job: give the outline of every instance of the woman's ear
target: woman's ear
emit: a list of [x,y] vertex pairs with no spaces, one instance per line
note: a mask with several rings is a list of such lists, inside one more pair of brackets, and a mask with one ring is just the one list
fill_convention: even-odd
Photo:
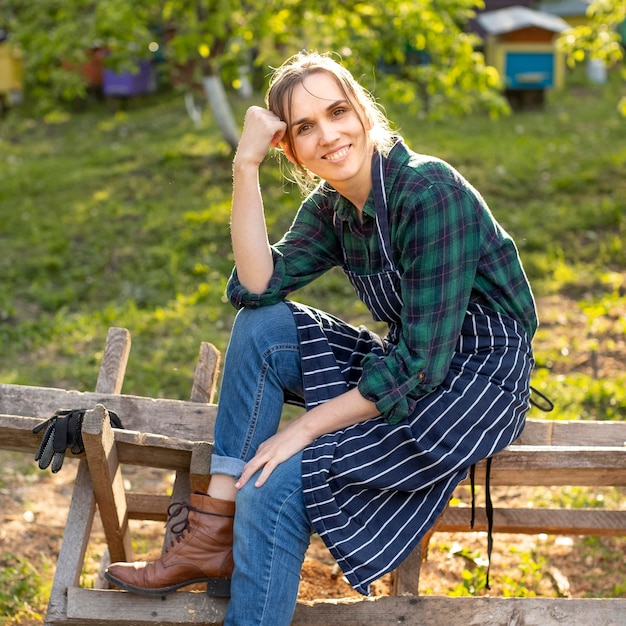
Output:
[[279,144],[289,162],[290,162],[294,165],[298,166],[297,160],[288,142],[286,141],[280,141]]

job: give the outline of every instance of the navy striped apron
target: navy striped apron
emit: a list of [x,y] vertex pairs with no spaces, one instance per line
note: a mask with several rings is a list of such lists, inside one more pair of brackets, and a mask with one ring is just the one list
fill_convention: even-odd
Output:
[[[351,585],[359,592],[368,595],[370,583],[396,568],[418,544],[442,512],[454,490],[473,464],[506,447],[521,434],[528,405],[528,383],[533,363],[530,344],[520,323],[472,302],[468,309],[448,375],[436,390],[418,400],[412,414],[392,426],[381,416],[320,437],[303,451],[302,467],[303,496],[312,525],[330,550]],[[364,327],[354,327],[326,313],[289,301],[299,332],[306,408],[311,408],[356,386],[362,374],[361,359],[371,351],[383,357],[398,341],[402,303],[399,287],[400,278],[392,260],[382,170],[382,159],[374,157],[373,180],[377,227],[383,267],[379,274],[360,276],[353,274],[345,262],[344,271],[375,319],[389,323],[390,331],[384,341]]]

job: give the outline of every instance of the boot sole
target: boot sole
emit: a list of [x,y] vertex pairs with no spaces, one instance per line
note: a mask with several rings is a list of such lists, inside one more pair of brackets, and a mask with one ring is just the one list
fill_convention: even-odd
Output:
[[206,594],[211,597],[230,597],[230,590],[231,578],[201,578],[162,588],[144,588],[129,584],[116,578],[107,572],[104,575],[107,581],[119,588],[139,595],[150,596],[159,596],[168,594],[176,591],[182,588],[193,584],[206,583]]

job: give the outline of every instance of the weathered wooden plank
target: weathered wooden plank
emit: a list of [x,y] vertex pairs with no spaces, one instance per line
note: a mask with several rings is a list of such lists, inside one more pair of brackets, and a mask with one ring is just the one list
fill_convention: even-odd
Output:
[[[399,624],[406,626],[505,626],[520,624],[527,626],[587,626],[597,624],[604,626],[623,626],[626,613],[626,599],[577,599],[458,597],[407,596],[393,597],[389,596],[370,599],[342,600],[324,600],[298,604],[291,626],[389,626]],[[227,601],[209,598],[203,593],[181,592],[155,598],[148,598],[122,592],[84,589],[74,587],[68,590],[68,620],[57,624],[80,624],[86,626],[145,626],[157,624],[161,626],[175,626],[179,624],[202,624],[210,626],[220,626],[224,618]],[[114,601],[109,594],[116,594]]]
[[96,391],[115,394],[120,394],[121,392],[131,347],[131,338],[130,333],[126,328],[111,327],[108,331],[102,360],[100,365],[98,377],[96,385]]
[[583,444],[589,446],[619,446],[626,445],[626,422],[619,422],[603,420],[588,421],[584,420],[557,420],[527,419],[525,428],[521,436],[515,443],[523,445],[540,445],[569,446]]
[[[600,536],[626,536],[626,511],[598,509],[541,509],[501,508],[495,501],[494,514],[494,532],[532,534],[544,533],[549,534],[593,535]],[[472,530],[487,531],[487,520],[485,508],[477,506],[474,527],[470,529],[471,510],[466,507],[448,507],[438,520],[435,528],[437,532],[463,532]]]
[[[207,442],[195,442],[157,434],[114,429],[114,435],[118,450],[118,456],[121,463],[175,470],[188,470],[192,454],[196,446],[201,446],[204,455],[209,454],[213,446]],[[32,434],[32,428],[41,422],[39,418],[11,415],[0,415],[0,448],[35,454],[38,448],[43,433],[36,435]],[[208,466],[206,463],[202,464],[199,459],[196,470],[198,473]],[[80,454],[77,458],[83,458],[85,454]]]
[[[53,620],[67,617],[67,591],[78,584],[83,565],[95,514],[96,503],[90,473],[86,460],[81,460],[74,485],[63,539],[58,559],[44,622],[44,626],[50,626]],[[97,394],[114,394],[120,391],[125,372],[130,344],[130,337],[125,329],[110,329],[100,369],[96,389]],[[0,403],[5,399],[6,385],[0,386]],[[47,416],[53,412],[33,414]],[[75,405],[67,408],[80,408]]]
[[92,527],[96,509],[95,500],[91,486],[91,479],[86,461],[82,460],[79,465],[75,481],[63,537],[47,608],[45,623],[46,626],[66,616],[67,589],[79,584],[81,570],[89,540],[89,532]]
[[393,596],[414,595],[418,595],[419,581],[421,568],[423,543],[417,546],[392,574],[392,588],[391,592]]
[[159,521],[165,521],[167,518],[167,510],[171,501],[170,496],[163,494],[156,494],[137,492],[128,492],[126,495],[129,519],[133,519]]
[[194,492],[198,491],[202,492],[206,492],[208,488],[210,471],[211,455],[213,447],[211,443],[205,442],[197,442],[192,451],[192,455],[189,469],[190,491]]
[[120,417],[125,429],[167,435],[175,433],[179,438],[195,441],[212,441],[217,405],[188,401],[115,394],[102,392],[83,392],[50,388],[20,385],[0,384],[0,414],[15,414],[47,419],[59,408],[92,408],[101,403],[108,409],[115,411]]
[[[538,510],[516,509],[503,509],[496,506],[494,513],[494,531],[504,533],[606,535],[621,536],[626,534],[626,511],[617,511],[596,509],[590,510],[560,510],[546,509]],[[130,518],[163,521],[167,520],[167,508],[171,499],[165,495],[129,493],[127,497]],[[397,595],[414,594],[418,590],[421,555],[416,549],[394,574]],[[439,520],[436,528],[436,532],[470,532],[470,508],[449,507]],[[487,524],[485,509],[477,506],[474,531],[487,531]]]
[[124,486],[113,431],[111,427],[108,414],[103,405],[98,405],[93,409],[86,411],[83,422],[82,435],[94,492],[110,555],[111,561],[132,561],[133,554],[131,537],[128,526],[128,514]]
[[130,433],[115,430],[115,437],[119,459],[122,464],[126,464],[178,471],[187,471],[195,443],[185,440],[142,433]]
[[220,360],[220,352],[214,345],[207,342],[202,342],[200,346],[199,353],[194,376],[190,400],[194,402],[207,403],[212,403],[215,395],[219,370]]
[[[573,485],[584,486],[599,486],[604,485],[621,486],[626,485],[626,447],[590,446],[536,446],[514,445],[493,458],[491,477],[493,485],[522,486],[542,485],[549,486]],[[125,430],[114,430],[120,462],[176,470],[189,470],[190,456],[194,448],[193,442],[150,433],[141,433]],[[28,416],[0,415],[0,447],[29,452],[36,452],[41,435],[32,435],[31,430],[40,420]],[[477,465],[476,481],[484,481],[484,461]]]
[[[568,485],[587,486],[626,486],[626,446],[615,447],[603,446],[538,446],[514,445],[493,457],[491,469],[491,481],[493,485],[512,486],[531,486],[535,485],[558,486]],[[485,461],[476,465],[476,479],[479,484],[484,483],[485,475]]]
[[37,435],[32,434],[32,429],[43,421],[40,418],[5,414],[0,414],[0,449],[36,454],[44,433],[42,432]]

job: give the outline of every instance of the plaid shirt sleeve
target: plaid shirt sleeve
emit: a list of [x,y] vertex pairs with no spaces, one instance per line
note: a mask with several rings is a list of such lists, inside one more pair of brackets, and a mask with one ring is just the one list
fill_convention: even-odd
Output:
[[237,308],[247,307],[251,308],[275,304],[283,300],[292,292],[306,285],[326,272],[332,267],[342,263],[341,248],[333,227],[333,209],[330,196],[314,193],[303,202],[289,231],[271,248],[274,259],[274,272],[267,290],[259,294],[250,293],[239,282],[235,267],[227,285],[227,295],[233,305]]

